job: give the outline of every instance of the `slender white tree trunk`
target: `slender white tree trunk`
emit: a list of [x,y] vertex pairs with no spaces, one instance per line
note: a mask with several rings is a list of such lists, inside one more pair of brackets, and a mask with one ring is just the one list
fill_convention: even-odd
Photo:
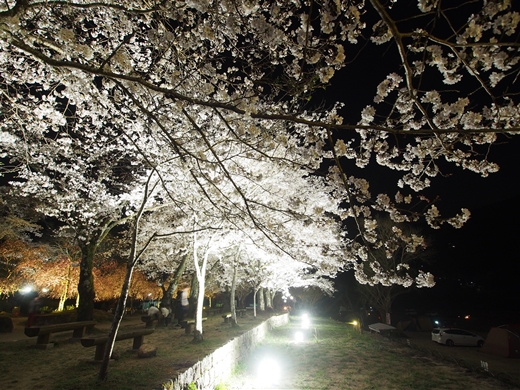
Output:
[[233,276],[231,290],[230,299],[230,303],[232,318],[232,325],[235,326],[237,325],[236,309],[235,300],[236,280],[237,274],[237,266],[236,262],[234,263]]
[[193,252],[194,264],[197,278],[199,286],[197,301],[197,305],[195,323],[194,341],[199,342],[203,341],[203,330],[202,321],[203,307],[205,291],[205,277],[208,259],[210,251],[211,244],[213,237],[209,240],[208,247],[205,254],[203,258],[202,265],[199,263],[197,249],[198,246],[197,241],[196,233],[194,231],[194,243]]
[[272,294],[270,289],[265,289],[265,293],[266,307],[272,309],[273,307],[272,298]]
[[[138,239],[139,223],[149,196],[153,192],[153,188],[149,191],[149,186],[152,175],[150,175],[146,184],[143,199],[140,207],[135,216],[132,234],[131,248],[127,263],[125,277],[114,315],[106,344],[106,346],[98,377],[99,382],[107,380],[109,362],[113,349],[121,321],[123,317],[130,288],[134,268],[138,260],[140,255],[137,254],[137,245]],[[141,255],[153,240],[155,235],[153,235],[143,247],[140,253]]]
[[58,311],[63,311],[64,309],[65,302],[67,298],[69,292],[70,280],[70,272],[71,268],[70,264],[68,264],[67,269],[67,276],[65,280],[64,287],[61,295],[60,296],[59,304],[58,307]]
[[260,311],[265,311],[265,305],[264,292],[264,288],[261,287],[259,290],[259,307]]

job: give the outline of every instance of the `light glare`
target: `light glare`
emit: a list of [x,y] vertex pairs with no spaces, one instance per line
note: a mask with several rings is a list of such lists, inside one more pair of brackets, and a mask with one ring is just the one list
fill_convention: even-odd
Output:
[[302,328],[306,329],[310,328],[311,322],[310,324],[310,319],[308,318],[302,318]]
[[30,286],[24,286],[21,290],[20,289],[21,293],[25,294],[30,292],[32,291],[32,287]]
[[280,373],[280,368],[278,363],[274,359],[266,358],[261,361],[258,367],[257,376],[257,381],[261,384],[265,385],[269,384],[273,384],[279,381],[281,372]]

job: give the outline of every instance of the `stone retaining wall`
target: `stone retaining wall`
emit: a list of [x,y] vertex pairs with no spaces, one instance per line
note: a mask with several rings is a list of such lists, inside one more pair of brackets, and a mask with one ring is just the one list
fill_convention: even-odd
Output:
[[289,323],[289,314],[284,314],[277,316],[273,316],[258,326],[238,337],[232,340],[209,355],[184,372],[178,375],[172,386],[167,388],[174,390],[184,390],[191,383],[195,383],[198,390],[212,390],[220,383],[230,377],[234,368],[238,361],[243,360],[258,343],[263,339],[269,330],[285,325]]

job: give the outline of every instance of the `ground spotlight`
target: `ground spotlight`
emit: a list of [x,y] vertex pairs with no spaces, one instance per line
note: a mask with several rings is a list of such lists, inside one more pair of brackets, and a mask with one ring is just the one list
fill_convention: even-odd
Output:
[[310,318],[308,314],[307,313],[303,313],[301,317],[301,322],[302,328],[306,329],[310,328],[311,324]]
[[265,386],[271,384],[277,383],[280,379],[281,371],[278,362],[273,359],[269,358],[264,358],[260,363],[258,367],[257,374],[257,382],[261,385]]

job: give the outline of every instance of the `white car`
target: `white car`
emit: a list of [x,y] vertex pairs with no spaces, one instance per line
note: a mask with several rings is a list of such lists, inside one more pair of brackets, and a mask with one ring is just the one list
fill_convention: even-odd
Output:
[[482,347],[485,340],[480,336],[462,329],[456,328],[434,328],[432,331],[432,341],[449,346],[459,345],[464,346],[471,346]]

